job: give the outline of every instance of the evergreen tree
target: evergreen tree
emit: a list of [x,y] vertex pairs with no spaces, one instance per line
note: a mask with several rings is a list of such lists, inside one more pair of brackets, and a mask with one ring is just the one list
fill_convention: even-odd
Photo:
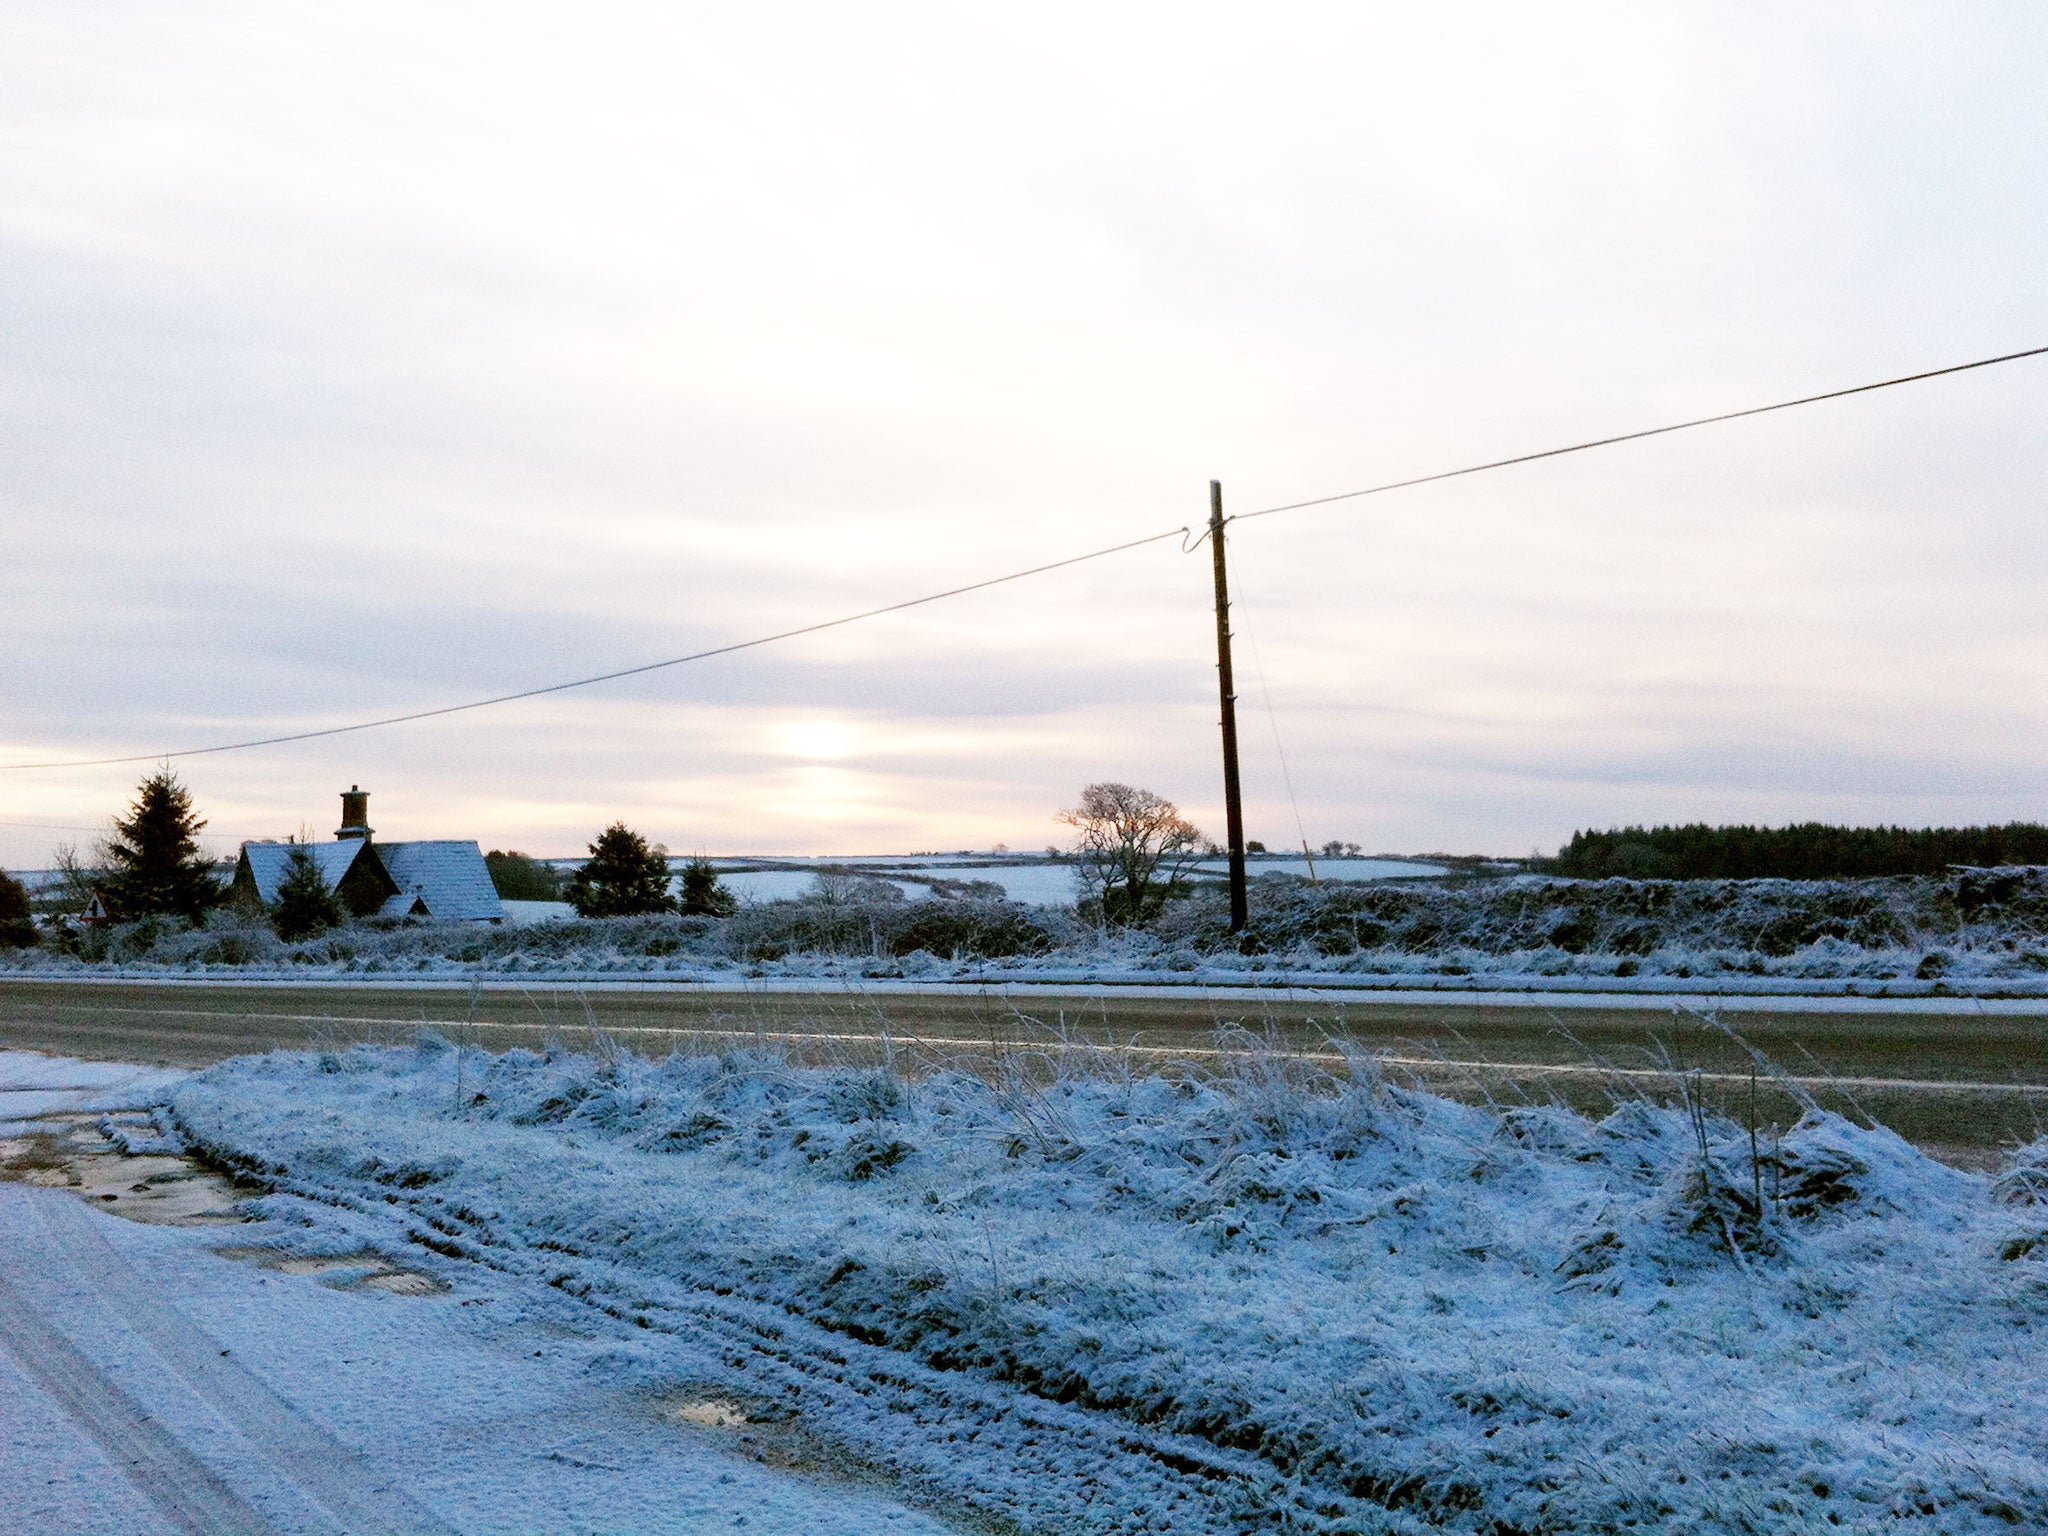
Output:
[[190,794],[167,766],[143,780],[126,819],[118,821],[105,850],[113,871],[107,894],[118,915],[129,919],[151,914],[171,914],[195,921],[222,896],[210,863],[200,852],[195,834],[207,823],[194,812]]
[[715,870],[708,860],[698,856],[686,864],[681,877],[680,909],[683,914],[722,917],[732,916],[737,911],[737,902],[729,890],[720,883]]
[[21,882],[0,871],[0,947],[31,947],[39,943],[39,935],[32,919],[28,892]]
[[651,848],[641,836],[618,821],[607,828],[589,848],[591,858],[577,870],[564,893],[581,917],[629,916],[675,911],[669,892],[666,850],[657,845]]
[[290,943],[313,936],[344,921],[345,915],[341,904],[327,885],[313,856],[304,846],[295,846],[287,856],[286,871],[279,884],[277,900],[271,911],[271,922],[279,937]]

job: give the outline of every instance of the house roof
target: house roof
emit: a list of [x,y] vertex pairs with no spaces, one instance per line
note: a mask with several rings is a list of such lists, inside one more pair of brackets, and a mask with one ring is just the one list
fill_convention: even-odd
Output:
[[312,856],[328,889],[335,890],[358,858],[367,857],[383,869],[397,889],[378,910],[380,916],[424,915],[461,920],[501,920],[505,914],[477,843],[473,840],[438,840],[384,843],[359,838],[325,843],[300,844],[248,843],[242,847],[261,901],[274,903],[291,854],[301,848]]
[[333,890],[369,844],[358,839],[325,843],[290,843],[250,842],[243,845],[243,856],[247,859],[259,898],[267,904],[277,901],[279,885],[287,873],[289,859],[294,852],[303,851],[312,857],[328,890]]
[[384,911],[392,916],[413,912],[412,897],[423,898],[429,914],[440,919],[501,920],[504,911],[477,843],[473,840],[433,840],[371,844],[400,892],[386,901]]

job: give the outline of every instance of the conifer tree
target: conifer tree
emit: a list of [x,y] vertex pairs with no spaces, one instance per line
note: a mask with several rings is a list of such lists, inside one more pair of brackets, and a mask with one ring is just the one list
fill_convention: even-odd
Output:
[[294,846],[287,856],[285,872],[279,883],[277,900],[271,911],[271,922],[279,937],[289,942],[311,937],[341,923],[345,916],[340,902],[328,887],[311,852],[303,846]]
[[208,860],[200,853],[196,834],[207,823],[194,812],[190,793],[166,766],[142,780],[126,819],[118,820],[105,850],[113,872],[107,894],[117,914],[124,919],[166,913],[195,921],[220,899],[221,891]]
[[651,848],[642,836],[616,821],[589,846],[591,858],[575,872],[564,894],[581,917],[631,916],[675,911],[669,892],[666,850],[657,845]]
[[733,915],[738,905],[730,891],[719,882],[715,869],[708,860],[698,856],[687,863],[682,873],[679,906],[682,914],[724,917]]
[[32,919],[29,895],[23,883],[0,871],[0,947],[32,947],[38,943],[39,935]]

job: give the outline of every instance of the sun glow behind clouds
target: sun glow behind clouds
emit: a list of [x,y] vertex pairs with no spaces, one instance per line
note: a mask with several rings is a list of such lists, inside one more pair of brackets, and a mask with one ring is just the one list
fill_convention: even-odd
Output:
[[[2017,4],[1814,7],[1790,28],[1759,7],[1289,5],[1260,12],[1051,4],[1011,13],[922,7],[498,6],[481,30],[453,12],[374,1],[314,14],[227,1],[196,8],[15,7],[0,84],[0,727],[12,760],[139,753],[440,705],[788,630],[1199,519],[1212,474],[1237,510],[1996,351],[2048,336],[2048,294],[2036,280],[2048,127],[2032,75],[2048,11]],[[2048,563],[2036,512],[2048,366],[2017,368],[1241,528],[1232,548],[1312,839],[1518,852],[1591,821],[1690,819],[1738,794],[1749,818],[2011,819],[2048,798],[2048,662],[2032,612]],[[335,787],[374,782],[393,825],[569,852],[618,815],[677,845],[773,850],[783,824],[860,849],[1044,841],[1050,812],[1094,778],[1144,783],[1219,825],[1206,560],[1166,546],[561,700],[185,766],[203,807],[234,831],[325,825]],[[127,770],[0,779],[0,820],[99,824],[140,776]],[[1293,840],[1269,731],[1243,722],[1252,835]],[[54,837],[0,825],[0,863],[40,863]],[[1932,739],[1955,766],[1949,791],[1922,761]]]
[[773,749],[778,755],[814,761],[835,761],[854,755],[859,747],[860,730],[849,722],[825,718],[815,718],[784,722],[772,730]]

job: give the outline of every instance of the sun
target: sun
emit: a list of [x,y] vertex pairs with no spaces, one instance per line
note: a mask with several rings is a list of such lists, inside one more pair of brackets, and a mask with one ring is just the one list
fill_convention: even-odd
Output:
[[856,750],[857,734],[854,728],[844,722],[826,719],[811,719],[784,723],[775,729],[776,750],[783,755],[814,761],[829,761],[848,757]]

